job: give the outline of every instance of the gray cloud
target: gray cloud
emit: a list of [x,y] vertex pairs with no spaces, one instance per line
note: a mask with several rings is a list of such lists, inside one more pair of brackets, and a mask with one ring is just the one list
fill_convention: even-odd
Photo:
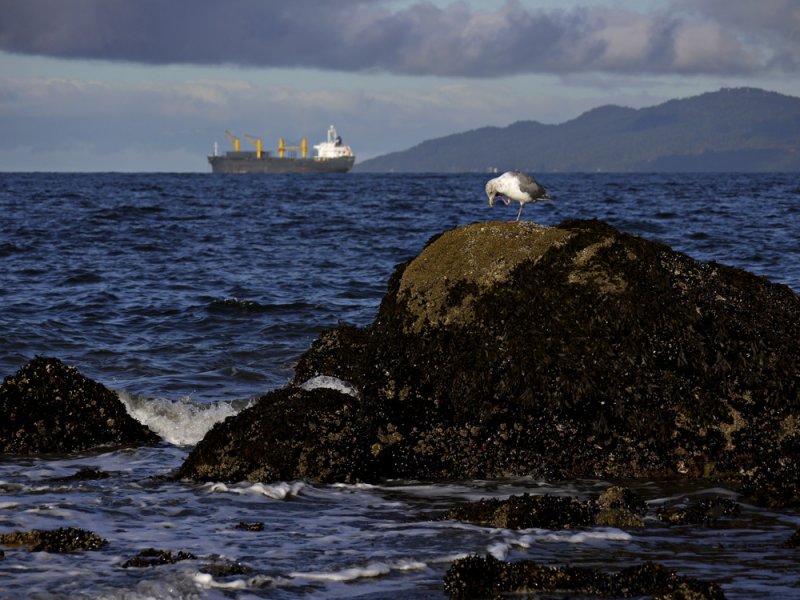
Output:
[[797,71],[800,66],[800,4],[795,0],[761,0],[756,2],[752,0],[679,0],[677,4],[688,13],[715,20],[723,27],[737,31],[741,39],[746,40],[765,67],[787,71]]
[[229,64],[263,67],[301,67],[352,72],[379,71],[395,74],[482,77],[532,73],[562,74],[596,72],[627,74],[750,74],[766,70],[797,71],[800,64],[797,35],[799,18],[796,0],[675,0],[674,11],[649,14],[610,8],[579,8],[567,11],[545,11],[526,8],[516,0],[510,0],[492,12],[477,10],[458,2],[442,7],[422,1],[397,11],[381,0],[190,0],[0,0],[0,50],[12,53],[156,64]]

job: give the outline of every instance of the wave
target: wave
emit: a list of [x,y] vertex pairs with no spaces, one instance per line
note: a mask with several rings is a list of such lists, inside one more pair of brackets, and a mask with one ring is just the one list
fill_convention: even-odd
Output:
[[306,484],[300,481],[292,482],[280,482],[272,484],[256,483],[249,483],[245,482],[236,484],[227,484],[219,482],[205,484],[203,487],[207,489],[212,493],[232,493],[240,495],[265,496],[277,500],[281,500],[298,496],[302,490],[306,487]]
[[[123,390],[118,390],[117,394],[131,416],[148,427],[168,443],[179,446],[188,446],[197,444],[215,424],[237,414],[254,403],[256,399],[225,401],[210,403],[197,403],[188,398],[174,400],[133,395]],[[304,389],[329,388],[359,398],[359,391],[349,383],[335,377],[325,376],[317,376],[300,385]]]
[[302,383],[299,387],[307,391],[320,388],[332,389],[356,398],[360,398],[360,393],[356,387],[344,380],[331,376],[320,375],[313,377]]
[[290,573],[290,577],[297,578],[301,578],[310,581],[347,582],[367,578],[373,578],[387,575],[394,571],[406,572],[409,571],[421,570],[427,568],[427,564],[421,561],[409,560],[400,560],[391,563],[383,562],[373,562],[361,567],[353,567],[331,572],[307,572],[297,571]]
[[228,417],[235,415],[245,408],[251,405],[254,400],[236,401],[223,401],[207,404],[196,403],[186,397],[178,400],[156,399],[130,395],[123,391],[117,391],[118,395],[130,415],[162,437],[166,441],[174,445],[193,445],[199,442],[214,425]]
[[618,544],[626,544],[631,542],[635,539],[630,533],[616,528],[604,527],[590,530],[572,530],[556,531],[541,529],[534,529],[517,532],[501,529],[494,529],[495,532],[504,534],[504,538],[488,545],[486,552],[499,560],[506,560],[510,551],[514,548],[519,548],[525,550],[536,547],[541,547],[542,543],[550,543],[585,545],[611,548]]

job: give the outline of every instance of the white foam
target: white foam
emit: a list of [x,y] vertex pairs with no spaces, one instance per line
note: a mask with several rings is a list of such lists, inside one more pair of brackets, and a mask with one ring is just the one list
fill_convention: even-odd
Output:
[[515,540],[514,544],[526,548],[540,541],[564,542],[575,544],[588,544],[602,542],[628,542],[633,540],[633,536],[625,531],[614,528],[599,528],[597,529],[582,531],[556,531],[538,530],[538,533],[526,534]]
[[193,445],[200,441],[214,424],[240,412],[231,402],[225,401],[209,404],[201,404],[185,398],[179,400],[157,399],[133,396],[121,390],[118,394],[130,415],[162,437],[166,441],[175,445]]
[[280,500],[297,496],[306,486],[303,482],[298,481],[294,482],[279,482],[274,484],[252,483],[242,483],[229,485],[222,482],[205,484],[211,493],[232,493],[242,495],[265,496],[273,499]]
[[510,544],[506,542],[497,542],[492,544],[487,548],[487,552],[491,555],[498,560],[503,561],[505,560],[508,554],[510,548]]
[[279,577],[270,577],[261,575],[245,578],[226,581],[221,581],[216,579],[210,574],[197,572],[194,576],[194,582],[199,587],[209,589],[215,588],[219,589],[240,590],[244,589],[261,588],[276,586],[290,586],[294,584],[290,579]]
[[197,573],[194,577],[194,581],[199,585],[206,587],[210,587],[228,589],[244,589],[248,587],[248,582],[242,579],[226,582],[220,582],[215,580],[210,574],[204,573]]
[[336,377],[323,375],[319,375],[309,379],[300,385],[300,389],[311,390],[321,388],[332,389],[356,398],[360,398],[360,393],[357,388],[350,383]]
[[363,567],[354,567],[332,572],[294,572],[290,574],[291,577],[300,578],[311,581],[349,582],[361,579],[378,577],[386,575],[393,571],[404,571],[421,570],[427,567],[427,564],[419,561],[402,560],[391,564],[383,562],[378,562],[370,563]]

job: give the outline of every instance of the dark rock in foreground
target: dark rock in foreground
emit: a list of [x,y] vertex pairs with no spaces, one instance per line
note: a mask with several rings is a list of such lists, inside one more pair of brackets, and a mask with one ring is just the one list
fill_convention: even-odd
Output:
[[595,503],[591,501],[581,501],[572,497],[562,496],[524,494],[520,496],[512,496],[506,499],[483,499],[473,503],[462,504],[448,510],[443,518],[499,528],[516,529],[538,528],[547,529],[567,529],[591,526],[598,511]]
[[323,482],[349,482],[377,478],[377,473],[366,443],[373,430],[360,411],[359,403],[352,397],[329,389],[305,390],[289,387],[269,393],[252,406],[214,426],[194,449],[179,470],[177,477],[218,481],[281,481],[305,479]]
[[670,525],[700,525],[708,527],[717,527],[720,520],[738,516],[741,511],[740,505],[730,498],[712,497],[677,506],[667,506],[658,511],[658,516],[661,521]]
[[331,391],[323,396],[288,388],[265,396],[259,405],[225,422],[199,444],[182,469],[182,475],[199,479],[249,479],[376,480],[381,478],[466,479],[527,475],[549,478],[655,478],[753,474],[764,456],[784,457],[784,440],[792,439],[800,418],[800,298],[790,289],[734,268],[698,262],[661,244],[622,233],[599,221],[569,221],[551,229],[532,224],[479,223],[451,230],[431,240],[419,256],[396,269],[374,323],[366,328],[340,327],[323,334],[298,361],[295,384],[319,375],[341,378],[359,389],[358,399]]
[[197,557],[188,552],[181,551],[174,553],[168,550],[158,550],[153,548],[149,548],[141,551],[135,556],[123,562],[120,566],[123,568],[148,568],[171,564],[186,560],[192,560]]
[[[777,437],[777,443],[766,448],[759,462],[745,474],[742,483],[741,490],[744,495],[758,503],[773,507],[800,507],[800,434],[794,431],[789,432],[779,431]],[[787,410],[788,414],[786,420],[794,419],[794,413]],[[800,377],[796,373],[795,378]]]
[[130,416],[116,394],[103,386],[82,376],[74,367],[68,367],[57,359],[38,357],[22,367],[15,375],[6,377],[0,388],[0,454],[29,454],[77,452],[104,445],[133,446],[156,443],[161,439],[156,434]]
[[211,575],[216,578],[220,578],[237,576],[250,574],[253,570],[246,565],[238,562],[218,562],[204,565],[199,568],[200,572]]
[[[644,528],[648,506],[636,493],[627,488],[612,486],[605,491],[596,499],[592,498],[585,500],[570,496],[536,495],[524,494],[520,496],[513,495],[505,499],[493,498],[458,504],[445,512],[442,518],[448,520],[456,520],[489,527],[512,529],[570,529],[599,526],[623,528]],[[684,500],[661,506],[652,514],[662,524],[677,526],[695,525],[710,528],[723,528],[735,526],[734,518],[740,516],[741,508],[737,502],[727,497],[712,496],[695,500]]]
[[718,585],[680,576],[660,565],[651,563],[626,568],[617,573],[609,574],[590,568],[544,566],[532,561],[504,562],[491,557],[470,556],[453,562],[445,577],[445,592],[452,598],[498,598],[512,594],[544,592],[575,593],[592,597],[626,598],[647,595],[666,600],[671,599],[717,600],[726,598]]
[[90,550],[98,550],[109,543],[108,541],[89,531],[70,527],[51,530],[41,530],[17,531],[5,534],[0,534],[0,544],[13,547],[24,547],[33,552],[40,552],[61,553]]
[[500,528],[517,529],[539,528],[546,529],[569,529],[599,525],[606,526],[643,528],[644,523],[640,515],[646,511],[646,504],[627,488],[611,487],[597,499],[582,500],[567,496],[540,495],[534,496],[527,494],[512,496],[506,499],[484,499],[474,502],[461,504],[447,511],[443,518]]

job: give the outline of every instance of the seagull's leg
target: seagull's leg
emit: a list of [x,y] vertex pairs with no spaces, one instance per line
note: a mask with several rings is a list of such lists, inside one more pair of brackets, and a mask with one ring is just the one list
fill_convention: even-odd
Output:
[[521,203],[520,205],[520,209],[517,217],[516,222],[519,222],[521,217],[522,211],[524,207],[524,204]]
[[500,197],[503,202],[504,202],[506,206],[510,205],[511,200],[501,195]]

